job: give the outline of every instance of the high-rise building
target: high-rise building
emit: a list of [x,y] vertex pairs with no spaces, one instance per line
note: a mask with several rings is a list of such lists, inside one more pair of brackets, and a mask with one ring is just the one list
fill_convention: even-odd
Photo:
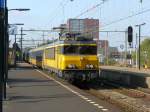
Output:
[[67,22],[67,28],[69,33],[80,33],[85,36],[85,37],[94,39],[95,40],[99,40],[99,19],[91,19],[85,18],[87,19],[69,19]]
[[84,30],[88,35],[88,33],[91,34],[94,40],[99,40],[99,20],[97,19],[86,19],[84,20],[85,24],[85,30]]

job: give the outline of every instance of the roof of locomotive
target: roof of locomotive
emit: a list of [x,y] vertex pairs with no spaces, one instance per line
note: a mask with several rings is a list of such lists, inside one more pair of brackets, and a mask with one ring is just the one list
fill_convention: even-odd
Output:
[[[70,40],[62,40],[64,41],[60,40],[56,42],[55,43],[55,45],[64,44],[96,44],[96,41],[86,41],[88,40],[85,41],[81,40],[83,41]],[[51,44],[52,46],[54,43]]]
[[29,52],[35,51],[42,50],[48,47],[52,46],[56,46],[62,44],[60,45],[71,44],[96,44],[96,41],[91,40],[89,41],[90,40],[86,41],[88,40],[85,41],[81,40],[83,41],[69,40],[58,40],[54,42],[49,44],[38,47],[30,50]]

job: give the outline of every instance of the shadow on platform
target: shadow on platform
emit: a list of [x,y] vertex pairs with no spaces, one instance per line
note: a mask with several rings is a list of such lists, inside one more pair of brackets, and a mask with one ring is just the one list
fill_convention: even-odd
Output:
[[54,94],[46,96],[47,95],[43,96],[34,96],[36,95],[30,96],[13,96],[9,99],[11,100],[19,103],[32,103],[44,101],[48,101],[54,99],[69,98],[77,97],[74,95],[69,93],[65,93],[63,94]]
[[40,82],[48,82],[46,83],[51,82],[53,82],[53,80],[46,80],[34,79],[30,78],[32,79],[28,78],[24,79],[19,78],[21,79],[15,78],[17,79],[11,78],[9,78],[8,82],[12,84],[17,83],[25,83],[23,82],[27,83]]

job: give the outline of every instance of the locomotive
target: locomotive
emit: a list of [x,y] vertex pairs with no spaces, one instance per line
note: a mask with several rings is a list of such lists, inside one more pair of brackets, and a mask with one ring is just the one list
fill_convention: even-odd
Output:
[[33,49],[32,48],[29,52],[29,62],[35,66],[36,66],[49,71],[52,72],[56,73],[58,76],[63,78],[72,82],[77,81],[90,81],[99,77],[99,62],[97,56],[97,46],[96,41],[92,40],[88,40],[84,39],[80,40],[73,40],[69,38],[69,39],[60,40],[60,39],[49,44]]

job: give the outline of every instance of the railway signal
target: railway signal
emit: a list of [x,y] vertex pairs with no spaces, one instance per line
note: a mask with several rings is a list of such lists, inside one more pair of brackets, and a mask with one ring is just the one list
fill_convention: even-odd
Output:
[[128,40],[130,47],[132,45],[133,37],[133,30],[132,26],[129,26],[128,29]]

